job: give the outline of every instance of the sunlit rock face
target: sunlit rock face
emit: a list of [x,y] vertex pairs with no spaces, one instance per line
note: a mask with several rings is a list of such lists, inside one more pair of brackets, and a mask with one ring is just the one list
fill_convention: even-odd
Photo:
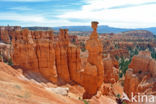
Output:
[[154,77],[155,75],[156,68],[155,70],[154,66],[155,68],[155,61],[156,60],[152,59],[151,54],[149,51],[141,51],[140,50],[139,55],[134,56],[132,59],[132,61],[130,65],[129,64],[129,68],[131,68],[135,71],[133,72],[136,73],[141,72],[139,73],[144,72],[148,72],[152,74]]
[[12,42],[13,48],[14,48],[12,57],[14,65],[17,66],[40,73],[48,79],[55,83],[57,83],[64,84],[69,82],[72,80],[76,81],[76,82],[81,80],[77,78],[79,78],[76,73],[80,70],[81,63],[80,54],[80,49],[75,46],[70,45],[70,44],[67,31],[69,30],[65,29],[60,29],[59,39],[58,41],[54,43],[52,31],[30,31],[26,29],[21,31],[16,31],[13,36]]
[[[91,33],[90,38],[91,39],[87,40],[86,45],[86,49],[87,49],[89,54],[88,57],[88,62],[86,66],[84,74],[87,74],[84,77],[84,81],[86,84],[84,88],[86,89],[86,95],[85,93],[84,98],[87,97],[85,98],[91,97],[91,96],[96,94],[97,91],[103,82],[104,74],[104,70],[102,58],[102,43],[99,41],[97,32],[97,28],[98,22],[92,22],[92,26],[93,30],[92,35]],[[89,71],[86,71],[87,70]]]
[[0,26],[0,41],[1,41],[8,44],[11,43],[12,35],[14,31],[20,31],[21,29],[21,27],[19,26]]
[[[118,62],[114,60],[113,61],[110,57],[103,60],[102,56],[103,48],[101,41],[98,39],[98,35],[97,30],[98,22],[92,22],[92,25],[93,31],[90,36],[90,38],[86,41],[86,45],[85,45],[87,52],[85,57],[81,56],[81,51],[80,47],[75,45],[70,42],[70,40],[67,29],[60,29],[59,35],[58,35],[56,40],[54,40],[54,36],[52,31],[30,31],[27,29],[21,30],[23,31],[18,31],[14,32],[12,40],[13,52],[12,57],[14,65],[15,66],[23,68],[23,69],[32,71],[37,72],[44,76],[47,79],[56,84],[61,85],[67,84],[70,83],[74,84],[78,84],[84,87],[85,91],[83,98],[90,98],[95,95],[101,86],[103,82],[111,83],[112,84],[116,82],[117,82],[118,78]],[[103,72],[106,71],[106,73]]]
[[131,99],[131,93],[133,92],[135,94],[139,93],[146,94],[151,94],[156,91],[155,86],[156,88],[155,80],[156,80],[155,76],[156,70],[156,61],[153,59],[152,59],[149,51],[140,51],[139,54],[133,57],[132,60],[131,64],[129,66],[130,70],[129,68],[127,72],[126,73],[125,77],[124,90],[126,94],[127,92],[127,94]]
[[131,93],[137,94],[137,90],[136,90],[139,83],[139,81],[138,77],[134,74],[133,73],[133,69],[128,69],[125,76],[124,89],[125,93],[127,94],[130,99],[131,97]]
[[104,82],[107,83],[112,83],[112,84],[118,81],[119,77],[117,76],[119,76],[118,63],[114,58],[114,60],[112,59],[108,56],[108,57],[103,59],[104,71]]
[[21,31],[16,31],[13,36],[12,42],[13,48],[13,53],[12,57],[14,65],[15,66],[21,67],[27,70],[29,70],[41,73],[46,78],[54,83],[60,84],[64,84],[68,83],[72,81],[79,83],[81,83],[80,74],[81,63],[80,54],[80,48],[70,43],[68,35],[68,30],[66,29],[60,29],[59,39],[58,40],[54,42],[53,37],[53,32],[51,31],[30,31],[26,29],[25,29]]
[[68,58],[68,66],[70,75],[70,79],[75,82],[80,83],[82,82],[81,75],[80,76],[81,72],[80,74],[82,66],[81,65],[80,50],[80,48],[79,47],[75,47],[71,46],[69,47],[68,48],[68,52],[67,50]]
[[[14,49],[12,57],[14,65],[17,66],[21,67],[25,69],[28,69],[33,71],[42,73],[45,77],[53,82],[56,82],[57,80],[57,76],[55,62],[55,52],[53,47],[52,38],[52,32],[50,31],[30,31],[26,29],[25,30],[19,31],[16,32],[13,37],[12,42]],[[43,37],[48,36],[45,38]]]
[[68,58],[67,51],[69,44],[69,40],[68,36],[67,31],[66,29],[60,29],[59,40],[56,44],[55,49],[56,64],[58,76],[61,83],[65,83],[64,82],[66,83],[70,81],[70,77],[68,67]]

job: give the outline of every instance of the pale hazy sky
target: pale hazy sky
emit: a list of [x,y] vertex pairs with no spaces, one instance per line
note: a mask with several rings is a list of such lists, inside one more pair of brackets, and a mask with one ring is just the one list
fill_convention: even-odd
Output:
[[99,21],[100,25],[107,25],[115,27],[130,28],[156,27],[156,0],[0,0],[0,25],[5,25],[9,24],[11,25],[32,26],[52,26],[50,27],[59,26],[81,25],[90,25],[91,20],[92,21]]

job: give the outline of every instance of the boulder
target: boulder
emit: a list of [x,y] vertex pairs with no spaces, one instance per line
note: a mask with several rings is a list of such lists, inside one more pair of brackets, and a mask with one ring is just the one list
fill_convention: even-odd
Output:
[[69,91],[69,88],[66,88],[58,87],[56,88],[46,88],[46,90],[51,91],[57,94],[64,95],[62,96],[67,96]]

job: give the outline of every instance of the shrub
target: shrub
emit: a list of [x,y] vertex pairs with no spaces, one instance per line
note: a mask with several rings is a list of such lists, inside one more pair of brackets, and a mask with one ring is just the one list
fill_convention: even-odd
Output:
[[18,97],[23,98],[23,96],[21,95],[15,95]]
[[19,89],[20,91],[21,89],[21,87],[19,85],[15,85],[15,88]]
[[126,102],[122,102],[122,104],[128,104]]
[[155,52],[151,52],[151,55],[153,59],[156,59],[156,52],[154,51]]
[[84,104],[90,104],[85,100],[83,100]]
[[119,68],[121,71],[119,74],[120,79],[123,75],[124,73],[124,76],[128,68],[129,63],[130,65],[131,59],[125,59],[122,57],[121,59],[120,57],[119,64]]
[[8,60],[8,65],[12,66],[13,64],[12,59],[10,57]]
[[119,98],[122,96],[119,94],[117,94],[116,97]]

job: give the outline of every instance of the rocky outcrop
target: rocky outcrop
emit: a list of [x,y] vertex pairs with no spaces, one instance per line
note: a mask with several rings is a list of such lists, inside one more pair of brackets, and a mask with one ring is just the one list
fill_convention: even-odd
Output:
[[106,58],[105,57],[103,61],[104,69],[104,82],[107,83],[112,83],[112,84],[118,81],[119,77],[117,76],[119,76],[118,63],[118,61],[117,63],[114,59],[113,61],[109,56]]
[[151,52],[145,51],[140,51],[138,55],[133,57],[132,60],[131,65],[130,63],[129,68],[126,73],[125,78],[124,89],[125,93],[129,96],[130,99],[132,91],[134,95],[138,93],[147,94],[151,94],[156,91],[155,88],[156,87],[155,84],[155,79],[156,81],[155,76],[156,68],[155,64],[156,66],[156,62],[155,60],[151,58],[150,53]]
[[67,96],[69,91],[69,88],[64,88],[58,87],[56,88],[46,88],[46,90],[51,91],[57,94],[64,95],[62,96]]
[[[8,65],[4,63],[0,62],[0,93],[1,91],[0,102],[2,104],[42,104],[40,103],[46,104],[50,103],[51,104],[84,104],[83,101],[79,100],[78,99],[71,96],[70,97],[68,96],[69,90],[68,88],[62,87],[53,87],[55,86],[51,83],[37,82],[36,80],[30,79],[25,76],[22,71],[19,71],[22,69],[15,69]],[[35,77],[39,77],[38,75]]]
[[55,83],[57,82],[57,73],[55,63],[55,53],[52,43],[53,42],[47,41],[42,42],[44,41],[38,41],[36,45],[37,60],[38,62],[39,72],[46,77],[46,78]]
[[139,78],[134,74],[133,73],[133,69],[128,69],[125,76],[124,89],[125,93],[127,94],[130,99],[131,97],[131,93],[135,94],[133,95],[137,94],[137,90],[136,90],[138,86],[139,82]]
[[131,68],[135,71],[133,72],[136,73],[141,72],[139,73],[145,72],[143,73],[147,72],[151,73],[154,77],[156,72],[155,60],[153,58],[152,60],[151,53],[148,51],[141,51],[140,50],[139,55],[134,56],[132,59],[132,61],[130,65],[129,64],[129,68]]
[[79,72],[81,65],[80,53],[80,49],[73,45],[71,45],[68,36],[68,30],[66,29],[60,29],[59,40],[54,42],[53,38],[53,34],[52,31],[30,31],[26,29],[23,29],[25,30],[15,32],[12,40],[12,44],[14,49],[12,57],[14,65],[26,69],[41,73],[44,76],[51,81],[55,83],[63,84],[68,83],[71,81],[79,82],[81,81],[80,76],[78,77],[76,76],[80,75],[80,72]]
[[18,31],[22,29],[21,28],[20,26],[8,26],[4,27],[6,26],[1,26],[0,29],[0,40],[3,42],[9,44],[7,43],[11,43],[12,35],[14,31]]
[[154,34],[152,32],[144,30],[137,30],[133,31],[123,32],[122,35],[130,36],[137,37],[141,37],[150,38],[154,38]]
[[153,59],[152,59],[149,64],[149,70],[153,77],[156,77],[156,61]]
[[10,50],[11,46],[10,44],[0,43],[0,52],[1,60],[4,62],[8,62],[11,58],[11,54],[12,50],[11,49]]
[[69,44],[68,36],[67,31],[66,29],[60,29],[59,41],[56,43],[55,50],[56,63],[57,71],[59,78],[62,84],[63,83],[65,82],[66,83],[70,81],[70,76],[68,68],[68,56],[67,51]]
[[128,50],[124,49],[113,49],[115,50],[111,50],[110,53],[111,57],[114,58],[117,56],[120,57],[128,57],[129,55],[129,54]]
[[[48,79],[55,83],[57,83],[57,78],[58,78],[57,74],[58,74],[60,78],[64,75],[65,75],[69,78],[64,77],[61,79],[68,80],[68,82],[70,78],[69,76],[69,72],[67,73],[65,72],[68,71],[68,64],[67,53],[68,41],[62,39],[62,38],[60,39],[61,43],[59,42],[55,46],[54,48],[53,41],[53,35],[51,31],[30,31],[26,29],[23,29],[25,30],[15,32],[13,37],[12,44],[14,49],[12,57],[14,65],[17,66],[37,72],[41,73],[44,76]],[[65,37],[63,36],[62,36],[63,38]],[[65,70],[67,70],[66,71],[62,71]],[[56,69],[57,67],[57,71]]]
[[[25,69],[28,69],[33,71],[42,73],[47,79],[51,80],[51,81],[56,83],[57,79],[57,76],[55,64],[55,55],[52,43],[52,32],[48,31],[46,32],[36,31],[36,32],[25,29],[26,30],[21,31],[17,31],[14,36],[12,42],[14,49],[12,57],[14,65],[17,66],[21,67]],[[46,35],[44,34],[48,35],[47,39],[40,39],[43,38],[42,35]],[[32,38],[32,34],[34,35]]]
[[80,52],[80,48],[74,47],[68,47],[68,66],[71,80],[77,82],[77,83],[81,83],[82,80],[81,79],[80,73],[81,74],[80,72],[82,67],[81,64]]
[[98,22],[92,22],[92,26],[93,30],[92,35],[91,33],[90,38],[91,39],[87,40],[86,45],[86,49],[87,49],[89,54],[88,57],[88,62],[85,69],[83,70],[85,70],[83,74],[84,74],[83,78],[84,83],[83,83],[85,87],[84,87],[86,90],[86,96],[83,97],[86,98],[84,97],[88,98],[91,97],[91,96],[96,94],[97,91],[100,87],[103,82],[104,74],[104,70],[102,58],[102,43],[98,40],[97,27]]
[[[58,36],[58,40],[54,40],[52,31],[30,31],[26,29],[25,29],[21,31],[16,31],[13,36],[12,43],[14,51],[12,56],[14,65],[17,66],[21,67],[24,69],[33,71],[39,73],[52,82],[60,85],[68,83],[77,83],[85,88],[85,92],[83,97],[86,98],[91,98],[94,94],[95,96],[97,92],[101,86],[104,80],[104,78],[109,78],[108,82],[113,83],[119,78],[115,76],[117,75],[115,67],[119,67],[115,61],[111,60],[104,62],[103,61],[102,53],[103,49],[102,44],[98,38],[97,30],[97,26],[98,22],[92,22],[92,25],[93,31],[86,43],[86,48],[88,51],[88,56],[84,58],[85,57],[81,58],[86,61],[81,61],[80,53],[81,51],[79,47],[72,44],[70,41],[68,34],[68,30],[66,29],[60,29],[60,33]],[[106,74],[104,74],[104,69],[105,67],[107,71],[108,70]]]
[[5,42],[6,43],[10,43],[10,39],[9,34],[7,30],[0,30],[0,37],[1,41]]

